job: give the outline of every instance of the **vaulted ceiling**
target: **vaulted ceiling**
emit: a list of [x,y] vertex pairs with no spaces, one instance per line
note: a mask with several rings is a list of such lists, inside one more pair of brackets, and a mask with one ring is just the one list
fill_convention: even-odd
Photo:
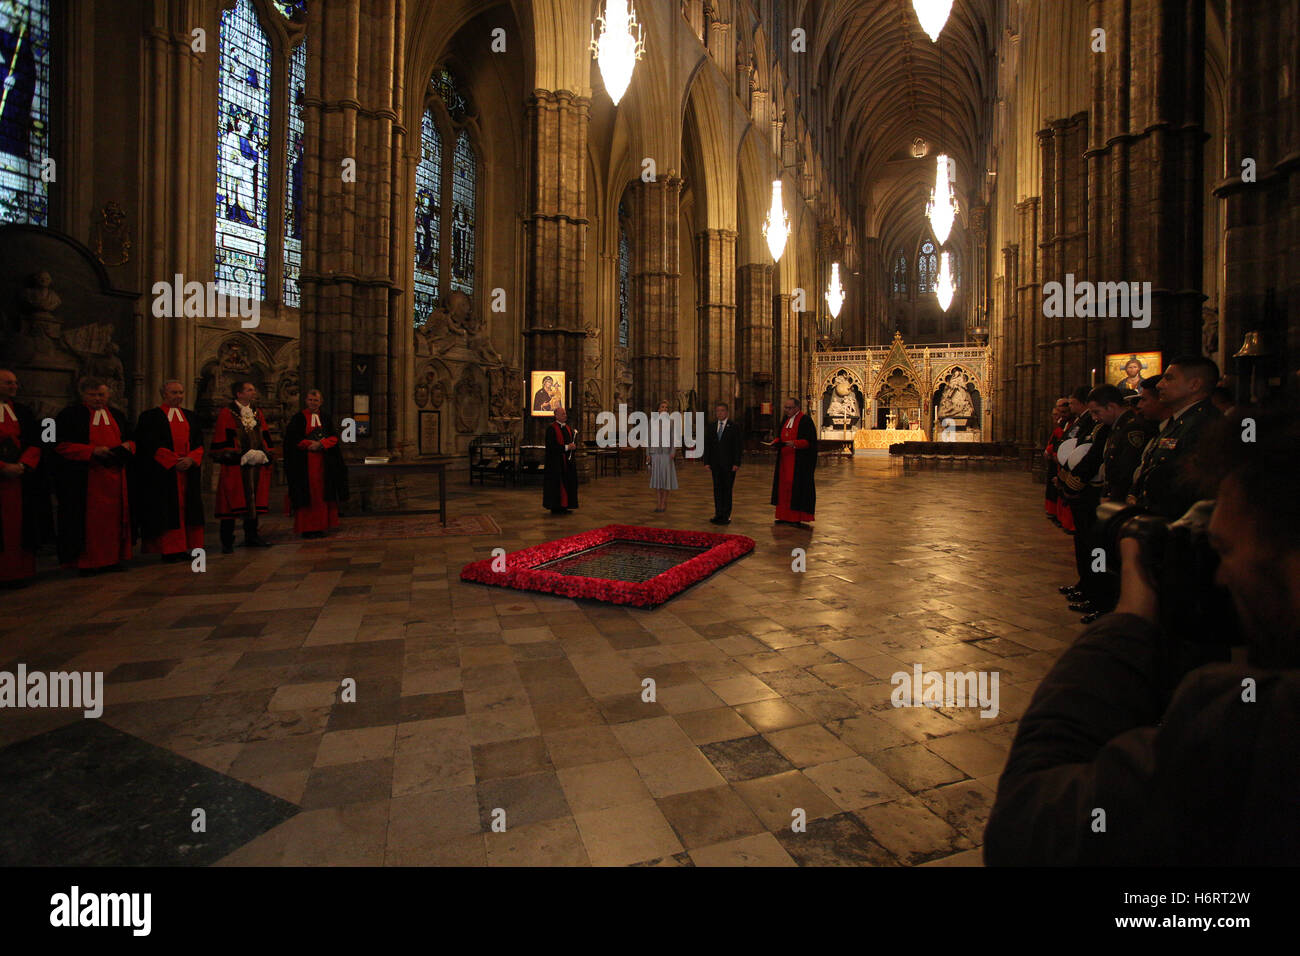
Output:
[[[834,126],[860,196],[871,207],[869,230],[889,244],[915,239],[924,223],[924,206],[934,179],[936,153],[947,152],[957,163],[959,195],[981,185],[974,179],[983,172],[981,141],[990,115],[988,106],[994,87],[993,32],[998,0],[956,0],[939,40],[933,44],[918,22],[911,0],[802,0],[798,22],[811,23],[817,94],[826,98],[826,122]],[[925,160],[914,160],[909,149],[918,136],[927,142],[929,150]]]

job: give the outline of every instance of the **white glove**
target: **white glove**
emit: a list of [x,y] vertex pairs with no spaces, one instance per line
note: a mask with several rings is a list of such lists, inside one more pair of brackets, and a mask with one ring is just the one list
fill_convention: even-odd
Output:
[[263,451],[256,449],[252,449],[247,452],[241,457],[240,462],[241,466],[252,465],[263,465],[267,464],[269,460],[267,456]]

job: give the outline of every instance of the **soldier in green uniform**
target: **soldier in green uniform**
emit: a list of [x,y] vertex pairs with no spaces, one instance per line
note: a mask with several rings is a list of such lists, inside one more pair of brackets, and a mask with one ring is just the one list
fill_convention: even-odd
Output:
[[[1136,465],[1149,439],[1157,430],[1156,423],[1141,418],[1122,389],[1113,385],[1103,385],[1093,389],[1089,396],[1089,412],[1110,429],[1102,455],[1102,464],[1098,479],[1100,490],[1097,499],[1124,501],[1131,483]],[[1109,568],[1094,573],[1092,556],[1095,549],[1105,545],[1094,533],[1085,543],[1084,552],[1087,562],[1087,573],[1083,578],[1085,594],[1093,609],[1082,620],[1087,623],[1114,609],[1119,593],[1117,569]]]
[[1216,362],[1202,356],[1188,355],[1174,360],[1165,370],[1157,387],[1160,401],[1172,413],[1169,420],[1145,451],[1130,494],[1134,501],[1151,512],[1173,520],[1182,516],[1195,501],[1195,494],[1183,480],[1182,468],[1206,427],[1222,416],[1209,399],[1220,377]]
[[1117,387],[1118,399],[1113,401],[1111,394],[1099,395],[1100,389],[1093,389],[1092,413],[1112,426],[1103,457],[1103,496],[1106,500],[1123,501],[1127,498],[1134,474],[1146,446],[1158,431],[1157,423],[1140,416],[1135,406],[1138,395],[1134,393],[1132,402]]

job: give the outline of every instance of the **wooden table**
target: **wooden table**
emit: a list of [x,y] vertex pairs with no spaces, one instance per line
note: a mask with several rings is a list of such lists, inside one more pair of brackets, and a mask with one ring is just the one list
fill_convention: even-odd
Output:
[[424,474],[437,474],[439,489],[439,507],[435,509],[398,509],[379,512],[373,511],[368,512],[374,514],[396,514],[401,515],[438,513],[443,528],[447,523],[445,467],[449,459],[420,459],[393,461],[380,464],[367,464],[361,461],[352,461],[347,463],[350,484],[353,476],[365,476],[374,478],[391,477],[395,483],[398,476],[405,473]]

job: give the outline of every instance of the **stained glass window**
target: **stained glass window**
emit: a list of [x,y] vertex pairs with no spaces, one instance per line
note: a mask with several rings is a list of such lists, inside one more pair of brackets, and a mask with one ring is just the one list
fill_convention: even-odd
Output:
[[465,118],[468,111],[468,102],[452,74],[447,69],[436,69],[431,76],[430,85],[430,92],[437,96],[442,101],[453,121],[460,124]]
[[219,52],[219,134],[217,174],[215,278],[223,292],[234,296],[266,298],[267,192],[269,181],[270,74],[272,63],[270,45],[249,0],[241,0],[221,17]]
[[286,140],[286,174],[284,248],[284,304],[291,307],[301,307],[301,293],[299,281],[301,265],[303,152],[304,145],[303,102],[306,78],[306,43],[302,42],[296,49],[289,65],[288,104],[288,126]]
[[444,106],[445,114],[432,99],[426,108],[421,124],[421,157],[416,169],[415,198],[415,244],[413,322],[416,328],[423,326],[444,295],[456,290],[472,297],[475,291],[478,159],[463,121],[472,108],[452,73],[439,67],[431,75],[429,94]]
[[908,268],[906,256],[901,248],[896,251],[893,271],[892,294],[906,296],[908,290],[907,285]]
[[9,0],[0,3],[0,220],[48,225],[48,187],[41,177],[43,160],[48,156],[50,102],[50,33],[48,0]]
[[276,0],[273,5],[279,13],[292,20],[298,15],[306,13],[307,0]]
[[416,173],[414,304],[414,323],[416,327],[423,326],[434,309],[439,293],[439,266],[441,230],[442,152],[441,138],[431,109],[425,109],[422,122],[421,157]]
[[474,267],[475,257],[474,246],[477,166],[474,152],[469,142],[468,133],[461,131],[456,141],[452,187],[453,210],[451,228],[452,237],[451,276],[451,288],[472,296],[474,289]]
[[936,287],[938,268],[938,259],[933,242],[926,238],[922,243],[918,260],[918,292],[922,294],[936,291]]
[[619,241],[619,312],[618,343],[619,347],[628,347],[630,343],[630,300],[631,296],[630,281],[631,257],[631,244],[626,221],[621,219]]

